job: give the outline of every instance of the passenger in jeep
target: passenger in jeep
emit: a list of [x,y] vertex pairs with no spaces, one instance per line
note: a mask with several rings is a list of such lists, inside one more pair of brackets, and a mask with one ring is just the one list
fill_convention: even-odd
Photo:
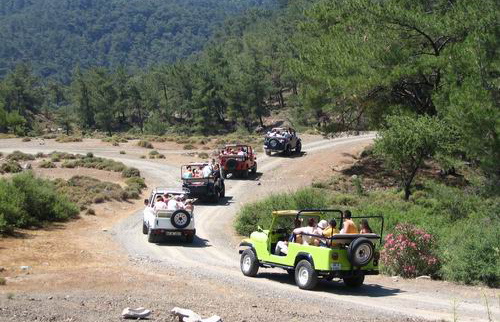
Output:
[[[302,244],[307,245],[312,245],[314,241],[314,237],[310,235],[321,235],[321,231],[318,228],[316,224],[316,220],[315,219],[311,217],[308,221],[308,226],[294,229],[293,234],[297,235],[301,234],[302,235],[302,239]],[[308,235],[303,235],[302,234],[306,234]]]
[[344,218],[343,227],[341,231],[339,232],[342,234],[358,234],[358,230],[355,224],[352,220],[351,218],[352,216],[351,212],[348,210],[347,209],[344,213]]
[[373,232],[368,223],[368,220],[366,219],[362,219],[360,225],[360,233],[363,234],[369,234]]
[[167,204],[164,202],[163,197],[158,195],[156,198],[156,202],[154,206],[154,210],[156,211],[159,210],[163,210],[167,209]]

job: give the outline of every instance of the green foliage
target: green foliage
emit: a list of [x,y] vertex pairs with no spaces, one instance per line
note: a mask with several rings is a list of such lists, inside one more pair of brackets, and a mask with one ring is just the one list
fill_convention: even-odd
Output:
[[324,194],[319,190],[309,188],[305,188],[293,193],[274,194],[260,201],[244,205],[237,215],[235,221],[235,228],[238,233],[242,235],[248,235],[252,232],[255,231],[258,225],[264,228],[270,225],[272,217],[271,212],[275,210],[297,209],[318,208],[323,208],[327,206],[327,200]]
[[63,143],[80,142],[84,141],[83,140],[81,137],[65,136],[61,136],[57,138],[56,137],[56,142]]
[[191,144],[187,144],[183,146],[183,149],[186,150],[191,150],[195,149],[195,146]]
[[455,225],[445,241],[446,247],[442,247],[443,257],[446,264],[442,270],[443,277],[449,280],[471,284],[483,283],[491,287],[498,287],[500,284],[500,227],[498,213],[492,214],[488,217],[475,217],[464,220]]
[[[89,2],[84,0],[73,1],[70,5],[63,0],[49,0],[42,3],[14,0],[0,4],[0,36],[3,41],[3,50],[0,57],[0,78],[5,71],[22,61],[34,61],[35,71],[44,77],[56,77],[66,81],[75,65],[89,66],[93,65],[142,67],[178,60],[202,49],[217,25],[229,15],[235,14],[253,6],[272,3],[268,0],[262,1],[247,0],[243,1],[221,0],[191,1],[171,0],[133,1],[116,1],[98,0]],[[16,24],[17,28],[11,28],[12,24]]]
[[131,167],[129,168],[127,168],[122,171],[122,176],[126,178],[140,177],[140,172],[137,168]]
[[452,143],[454,138],[450,127],[444,122],[437,118],[424,115],[416,117],[404,116],[392,116],[387,118],[387,127],[380,131],[378,137],[375,141],[374,151],[383,158],[387,163],[387,167],[395,169],[399,174],[401,185],[405,192],[405,199],[409,198],[411,184],[417,172],[422,166],[425,159],[430,158],[441,151],[448,155],[452,148]]
[[40,161],[39,168],[56,168],[56,165],[52,162],[48,160],[43,160],[41,163]]
[[47,180],[37,178],[30,172],[25,172],[14,176],[10,179],[0,179],[0,233],[10,233],[16,228],[24,228],[34,226],[41,226],[44,222],[57,221],[63,221],[78,215],[78,208],[63,195],[57,192],[53,183]]
[[35,159],[35,156],[31,154],[27,154],[17,150],[15,151],[14,151],[10,154],[6,156],[7,160],[16,161],[30,161]]
[[8,161],[6,162],[1,164],[0,167],[0,172],[3,173],[18,173],[22,171],[22,167],[21,166],[18,162],[14,161]]

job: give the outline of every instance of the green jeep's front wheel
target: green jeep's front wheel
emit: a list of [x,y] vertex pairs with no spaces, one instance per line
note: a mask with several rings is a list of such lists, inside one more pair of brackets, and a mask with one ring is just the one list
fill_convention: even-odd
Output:
[[316,272],[309,261],[305,260],[301,260],[297,265],[295,269],[295,279],[296,283],[299,288],[309,290],[313,289],[316,285],[318,281],[318,276]]
[[252,249],[247,249],[245,250],[244,250],[241,256],[240,263],[240,267],[242,272],[245,276],[254,277],[256,276],[259,268],[258,262],[254,252]]

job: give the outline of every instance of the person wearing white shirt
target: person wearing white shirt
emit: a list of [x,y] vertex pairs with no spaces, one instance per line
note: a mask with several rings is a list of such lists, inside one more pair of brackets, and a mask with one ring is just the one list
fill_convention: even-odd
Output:
[[168,201],[167,208],[167,209],[173,211],[178,210],[178,204],[176,200],[174,199],[176,198],[172,198]]
[[154,208],[155,211],[159,210],[163,210],[167,209],[167,204],[162,200],[164,199],[160,196],[158,196],[155,203]]
[[212,173],[212,168],[209,164],[205,166],[202,171],[203,177],[204,178],[208,178]]

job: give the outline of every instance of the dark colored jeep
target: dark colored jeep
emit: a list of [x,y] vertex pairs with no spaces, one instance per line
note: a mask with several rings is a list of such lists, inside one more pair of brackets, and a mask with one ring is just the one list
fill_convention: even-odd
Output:
[[283,152],[287,155],[291,155],[293,149],[297,153],[301,153],[301,140],[297,136],[295,130],[291,128],[274,128],[266,134],[264,141],[264,150],[267,155],[271,155],[272,152]]
[[182,187],[189,190],[188,198],[197,198],[206,201],[210,201],[217,204],[221,198],[224,198],[225,194],[225,186],[223,177],[222,177],[219,165],[213,166],[207,162],[205,163],[190,163],[181,167],[181,171]]
[[219,151],[219,162],[221,166],[223,177],[226,178],[228,174],[232,174],[232,176],[240,176],[246,179],[249,175],[249,173],[255,174],[257,170],[257,166],[256,157],[251,146],[235,144],[236,145],[226,145],[225,148]]

